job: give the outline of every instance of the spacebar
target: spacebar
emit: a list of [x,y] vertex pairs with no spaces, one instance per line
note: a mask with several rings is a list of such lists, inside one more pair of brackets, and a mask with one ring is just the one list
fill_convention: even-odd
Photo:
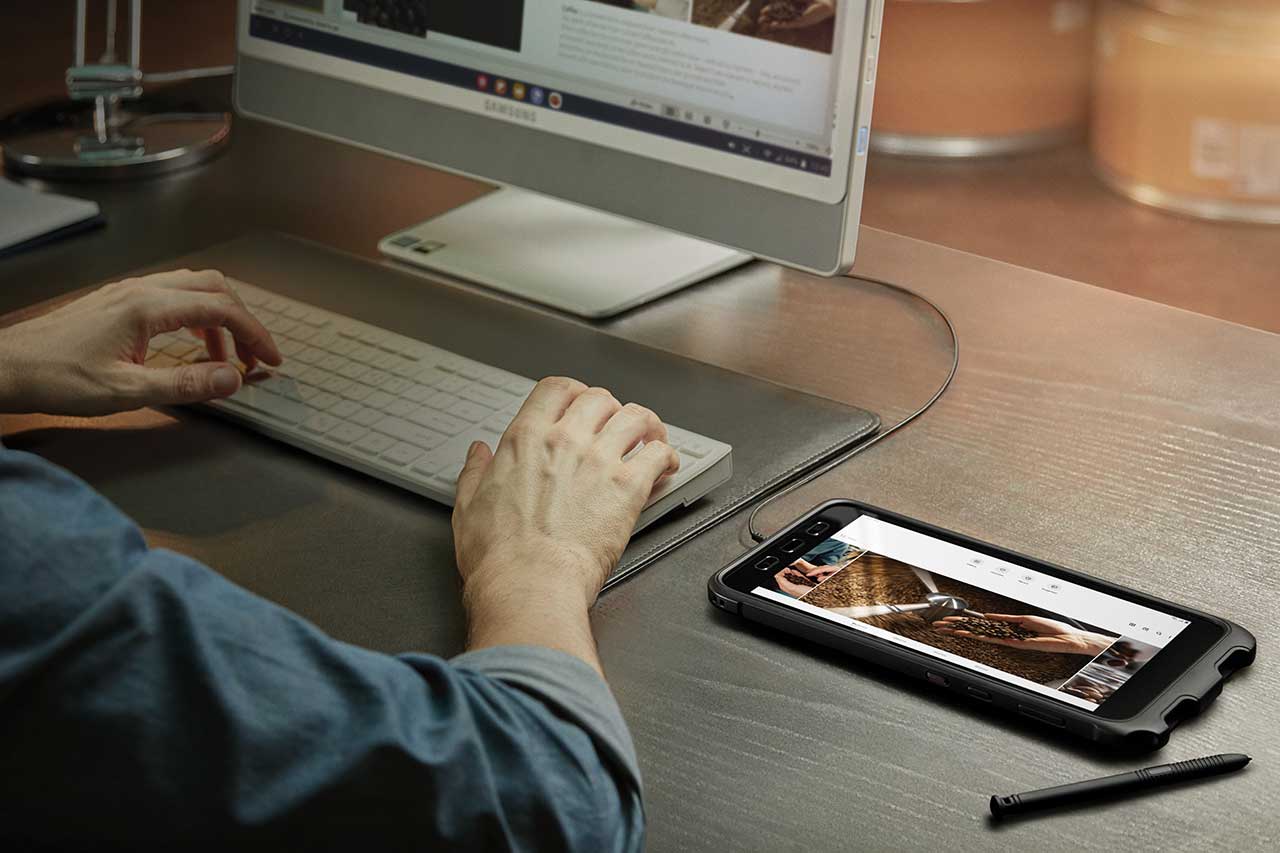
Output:
[[251,385],[245,385],[233,396],[223,401],[237,407],[266,415],[289,424],[297,424],[313,414],[313,410],[304,404],[273,394]]

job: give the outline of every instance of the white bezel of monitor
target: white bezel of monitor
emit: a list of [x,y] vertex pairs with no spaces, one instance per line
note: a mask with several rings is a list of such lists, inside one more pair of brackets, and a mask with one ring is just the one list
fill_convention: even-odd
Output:
[[853,263],[861,208],[882,0],[841,0],[835,128],[836,147],[829,179],[573,116],[555,115],[574,124],[571,137],[560,127],[555,133],[485,109],[494,100],[485,93],[429,81],[253,36],[249,29],[254,0],[239,0],[236,106],[241,114],[484,181],[525,189],[694,236],[763,258],[824,275],[846,272]]

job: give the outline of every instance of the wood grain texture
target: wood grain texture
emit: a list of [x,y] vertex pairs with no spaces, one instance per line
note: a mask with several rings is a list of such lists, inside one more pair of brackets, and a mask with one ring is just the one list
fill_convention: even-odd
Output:
[[[824,499],[849,496],[1231,617],[1257,633],[1263,651],[1257,666],[1229,685],[1212,711],[1178,731],[1159,761],[1241,749],[1259,760],[1238,778],[1097,809],[993,829],[984,819],[985,798],[1133,767],[1042,736],[1009,719],[992,719],[895,678],[691,604],[711,572],[743,549],[743,522],[706,537],[611,596],[600,624],[608,668],[627,705],[644,709],[633,721],[650,782],[653,849],[711,849],[722,839],[752,839],[745,849],[1005,849],[1088,850],[1149,848],[1234,850],[1275,845],[1280,827],[1269,800],[1280,779],[1271,731],[1280,721],[1279,680],[1265,650],[1277,622],[1267,591],[1277,584],[1280,522],[1280,338],[878,232],[864,230],[865,271],[915,287],[940,303],[956,320],[964,346],[962,368],[953,390],[922,422],[771,508],[761,521],[772,530]],[[824,339],[831,366],[822,384],[801,373],[787,377],[810,389],[869,404],[884,386],[837,381],[867,339]],[[642,340],[685,340],[687,353],[734,367],[757,356],[697,344],[671,310],[652,326],[644,313],[618,324]],[[821,314],[834,282],[796,288],[780,313],[793,324]],[[759,322],[745,282],[726,282],[699,298],[732,307],[746,329]],[[671,636],[654,653],[636,654],[632,640],[647,614],[663,607]],[[779,373],[793,357],[777,355]]]

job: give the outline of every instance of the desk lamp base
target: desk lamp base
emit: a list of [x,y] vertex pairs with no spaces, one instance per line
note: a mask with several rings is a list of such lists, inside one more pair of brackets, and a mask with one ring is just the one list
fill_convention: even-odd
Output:
[[224,149],[231,139],[231,115],[223,112],[161,113],[131,113],[124,108],[105,134],[86,127],[57,128],[16,137],[5,141],[3,148],[5,169],[8,174],[52,180],[115,180],[141,178],[178,171],[207,161]]

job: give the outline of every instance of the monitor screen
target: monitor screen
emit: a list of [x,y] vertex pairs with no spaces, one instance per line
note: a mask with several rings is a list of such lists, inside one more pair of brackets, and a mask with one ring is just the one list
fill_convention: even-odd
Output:
[[839,203],[847,192],[851,151],[860,135],[854,132],[869,0],[770,0],[509,0],[466,3],[450,0],[253,0],[242,5],[241,51],[247,55],[519,124],[831,204]]

